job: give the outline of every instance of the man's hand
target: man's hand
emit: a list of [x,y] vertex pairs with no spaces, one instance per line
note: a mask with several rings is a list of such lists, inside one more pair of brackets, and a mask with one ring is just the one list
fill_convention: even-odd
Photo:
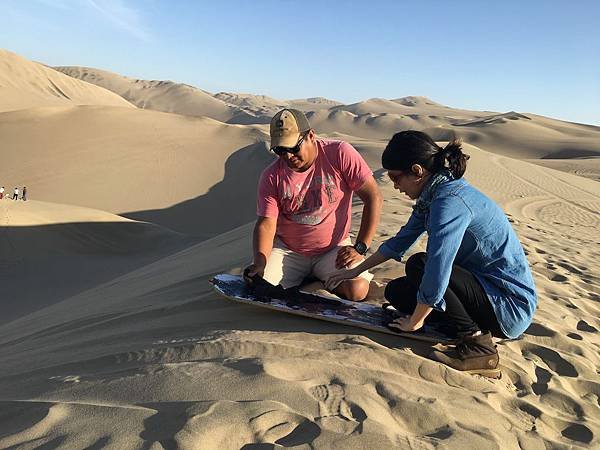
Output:
[[245,280],[247,284],[252,284],[253,281],[250,279],[256,275],[260,276],[261,278],[264,276],[265,266],[259,265],[253,263],[245,268],[244,272],[244,280]]
[[351,246],[343,246],[338,252],[336,260],[336,269],[347,269],[360,263],[364,260],[363,254],[361,255]]

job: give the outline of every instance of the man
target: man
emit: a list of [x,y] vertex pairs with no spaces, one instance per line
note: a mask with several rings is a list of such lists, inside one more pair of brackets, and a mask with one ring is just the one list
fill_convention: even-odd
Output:
[[[248,267],[249,277],[259,275],[272,284],[287,288],[301,284],[305,277],[312,275],[325,282],[338,269],[356,267],[363,259],[374,236],[382,205],[382,198],[370,169],[364,160],[350,144],[342,141],[317,139],[305,115],[300,110],[284,109],[274,116],[270,124],[271,149],[279,158],[264,170],[259,181],[257,199],[257,219],[253,236],[254,263]],[[367,296],[372,275],[364,271],[357,277],[329,287],[338,295],[349,300],[360,301]],[[353,191],[359,196],[364,204],[360,228],[354,246],[348,235],[351,224],[351,209]]]
[[12,200],[18,200],[19,191],[18,187],[15,187],[14,190]]

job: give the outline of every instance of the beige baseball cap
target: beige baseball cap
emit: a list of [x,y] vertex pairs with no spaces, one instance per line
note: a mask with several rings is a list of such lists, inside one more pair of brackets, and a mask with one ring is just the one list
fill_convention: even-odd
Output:
[[303,112],[295,109],[283,109],[276,114],[272,119],[270,125],[271,149],[277,147],[286,147],[290,148],[295,146],[299,140],[301,135],[311,129],[308,120]]

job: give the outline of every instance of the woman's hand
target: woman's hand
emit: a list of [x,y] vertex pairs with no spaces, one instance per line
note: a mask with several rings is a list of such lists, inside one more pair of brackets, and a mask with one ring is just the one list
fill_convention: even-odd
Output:
[[396,319],[393,323],[399,328],[403,331],[407,332],[411,332],[419,330],[424,325],[424,321],[414,322],[411,315],[410,317],[404,317]]
[[349,279],[356,278],[360,273],[353,269],[340,270],[332,273],[326,281],[325,286],[328,290],[332,291],[343,281]]

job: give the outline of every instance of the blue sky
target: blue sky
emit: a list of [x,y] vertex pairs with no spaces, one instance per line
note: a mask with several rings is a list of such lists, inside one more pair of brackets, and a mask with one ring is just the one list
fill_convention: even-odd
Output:
[[504,112],[510,110],[535,113],[572,121],[600,125],[600,1],[458,1],[351,1],[223,0],[203,1],[163,0],[0,0],[0,46],[23,56],[50,65],[78,65],[96,67],[139,78],[164,79],[187,83],[215,93],[221,91],[264,94],[283,99],[322,96],[349,103],[374,97],[393,98],[419,94],[453,107]]

